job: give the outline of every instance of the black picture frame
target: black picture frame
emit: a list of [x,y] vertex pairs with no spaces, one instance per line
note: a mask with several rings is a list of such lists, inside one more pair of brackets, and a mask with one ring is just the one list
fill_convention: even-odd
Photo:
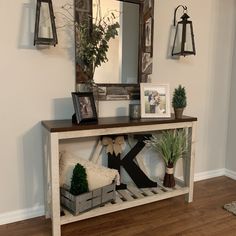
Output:
[[75,113],[75,114],[72,118],[73,123],[77,123],[77,124],[81,123],[92,122],[97,121],[97,115],[96,108],[94,100],[93,93],[91,92],[72,92],[72,97]]

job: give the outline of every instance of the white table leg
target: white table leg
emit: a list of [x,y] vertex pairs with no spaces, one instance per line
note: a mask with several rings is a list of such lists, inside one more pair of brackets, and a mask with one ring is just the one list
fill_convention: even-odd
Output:
[[192,128],[189,128],[189,133],[191,136],[189,147],[190,147],[190,152],[188,156],[185,161],[185,175],[184,177],[185,181],[185,185],[189,187],[189,192],[186,196],[185,200],[190,203],[191,202],[193,201],[193,194],[194,176],[194,168],[195,154],[196,132],[196,122],[192,122]]
[[52,224],[52,235],[55,236],[60,236],[61,234],[60,213],[60,201],[59,180],[59,142],[57,133],[51,133],[50,138],[50,144],[51,150],[50,148],[51,162],[50,168],[51,172],[51,188],[52,192],[51,197],[51,204]]
[[50,158],[49,151],[50,147],[49,138],[49,132],[45,129],[43,129],[43,142],[44,160],[44,200],[45,212],[45,216],[46,218],[50,218],[50,199],[49,199],[51,195],[50,188],[50,182],[51,184],[50,177]]

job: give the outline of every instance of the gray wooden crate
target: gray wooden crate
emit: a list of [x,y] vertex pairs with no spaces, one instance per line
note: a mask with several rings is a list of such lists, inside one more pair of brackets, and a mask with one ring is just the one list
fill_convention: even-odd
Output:
[[116,196],[115,191],[116,185],[116,181],[111,184],[103,187],[77,196],[72,195],[67,187],[60,188],[60,197],[61,205],[67,209],[74,215],[78,215],[79,213],[87,211],[96,207],[101,206],[108,202],[115,201]]

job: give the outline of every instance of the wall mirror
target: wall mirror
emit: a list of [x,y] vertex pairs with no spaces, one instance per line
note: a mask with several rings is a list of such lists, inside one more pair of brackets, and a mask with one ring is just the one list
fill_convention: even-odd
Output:
[[[150,82],[152,71],[153,37],[154,11],[154,0],[75,0],[75,21],[77,25],[75,32],[76,45],[80,44],[78,37],[79,31],[77,27],[85,24],[92,30],[93,25],[98,16],[104,18],[112,14],[116,17],[113,20],[119,23],[118,34],[115,38],[109,41],[109,48],[107,54],[108,61],[96,68],[93,77],[94,81],[99,87],[99,100],[106,100],[139,99],[139,82]],[[79,61],[76,59],[76,90],[80,91],[84,84],[86,84],[87,77]],[[78,53],[77,48],[76,50],[76,56]]]

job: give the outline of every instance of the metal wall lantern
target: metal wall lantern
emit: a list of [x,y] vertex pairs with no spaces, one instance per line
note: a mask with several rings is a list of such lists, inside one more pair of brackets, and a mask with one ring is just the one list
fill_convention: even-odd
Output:
[[[187,7],[182,5],[180,5],[175,9],[174,18],[174,26],[176,26],[176,30],[172,52],[172,56],[181,56],[196,55],[195,45],[194,38],[192,22],[188,19],[190,18],[187,14]],[[183,9],[183,15],[181,18],[182,20],[178,22],[177,27],[176,24],[176,15],[177,11],[181,6]]]
[[36,11],[35,29],[34,36],[34,45],[53,45],[55,46],[58,42],[56,28],[54,12],[53,11],[52,0],[37,0]]

